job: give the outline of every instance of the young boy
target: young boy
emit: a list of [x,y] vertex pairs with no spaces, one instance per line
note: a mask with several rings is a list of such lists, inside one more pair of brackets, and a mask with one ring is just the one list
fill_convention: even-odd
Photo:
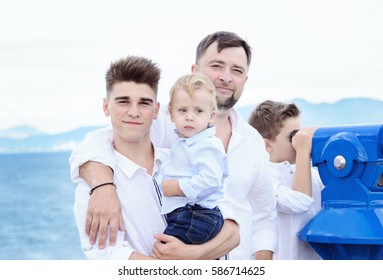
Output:
[[311,167],[311,158],[312,138],[316,128],[312,127],[304,128],[300,128],[300,110],[294,103],[289,104],[267,100],[259,104],[252,113],[249,119],[249,124],[258,130],[264,139],[266,149],[270,156],[270,164],[272,168],[272,175],[279,180],[280,185],[275,185],[274,190],[277,202],[279,238],[278,248],[274,255],[274,259],[320,259],[316,252],[304,242],[298,239],[297,232],[321,209],[321,192],[323,185],[321,181],[317,170]]
[[227,158],[221,140],[215,136],[216,131],[213,125],[217,108],[214,84],[206,77],[200,74],[191,74],[180,77],[174,84],[170,92],[169,112],[172,121],[175,125],[178,138],[171,148],[171,160],[162,165],[158,181],[162,186],[164,196],[162,202],[162,214],[166,214],[168,225],[163,233],[174,236],[187,244],[201,244],[213,238],[220,230],[223,224],[223,218],[218,206],[218,200],[223,197],[224,180],[228,175],[228,167]]

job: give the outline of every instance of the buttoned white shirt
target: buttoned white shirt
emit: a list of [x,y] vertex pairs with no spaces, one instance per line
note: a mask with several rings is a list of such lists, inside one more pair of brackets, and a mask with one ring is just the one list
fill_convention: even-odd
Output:
[[[153,235],[156,233],[162,233],[166,226],[165,218],[160,213],[160,200],[159,191],[153,182],[151,174],[148,174],[146,169],[136,164],[124,156],[114,150],[113,155],[115,159],[114,176],[113,180],[117,188],[117,193],[120,201],[122,214],[125,228],[125,232],[119,232],[117,242],[115,246],[108,246],[108,242],[105,249],[99,250],[97,245],[90,246],[88,237],[85,232],[85,221],[88,202],[90,197],[89,192],[90,188],[83,180],[78,184],[75,194],[74,214],[80,235],[81,244],[84,252],[89,259],[123,259],[128,260],[130,256],[134,251],[146,255],[150,255],[155,241]],[[155,153],[154,172],[158,171],[162,162],[167,161],[169,157],[168,150],[160,149],[155,149]]]
[[[216,131],[214,125],[189,138],[184,138],[178,137],[176,141],[172,146],[170,150],[170,160],[163,164],[160,171],[158,181],[161,184],[162,179],[174,179],[178,180],[180,188],[185,196],[175,196],[167,197],[163,196],[162,203],[162,214],[166,214],[174,210],[187,204],[193,205],[197,204],[202,207],[211,209],[217,206],[219,201],[223,196],[225,179],[228,175],[228,164],[226,154],[224,150],[222,142],[216,135]],[[178,131],[174,132],[178,135]]]
[[287,260],[311,260],[320,259],[319,255],[304,241],[299,240],[297,234],[306,224],[310,219],[314,217],[321,208],[321,192],[324,187],[316,168],[312,168],[312,197],[300,192],[292,190],[292,186],[295,175],[295,166],[286,161],[281,163],[270,163],[272,170],[272,175],[279,181],[279,185],[275,185],[274,191],[277,201],[279,239],[277,251],[274,255],[274,259]]
[[[269,156],[265,149],[264,142],[260,134],[243,119],[235,109],[231,109],[229,118],[232,126],[232,133],[227,151],[227,155],[229,166],[229,176],[225,185],[224,198],[219,205],[224,218],[232,218],[239,224],[240,238],[240,244],[230,252],[229,259],[253,259],[253,255],[256,251],[263,250],[276,251],[278,236],[276,201],[273,191],[273,186],[276,182],[272,177],[270,173]],[[70,159],[72,180],[76,180],[79,176],[79,166],[90,160],[100,162],[109,166],[114,170],[115,162],[111,151],[112,131],[110,127],[89,133],[81,144],[73,151]],[[170,147],[176,139],[174,132],[175,126],[170,120],[166,105],[152,126],[151,131],[151,138],[157,147]]]
[[253,254],[260,250],[266,250],[275,251],[277,244],[278,234],[276,216],[276,201],[272,191],[273,185],[276,182],[272,180],[269,167],[269,156],[265,149],[263,138],[257,131],[241,118],[241,117],[233,108],[230,112],[230,119],[232,127],[232,133],[227,151],[227,155],[229,163],[229,176],[225,191],[227,196],[234,202],[233,209],[239,225],[241,241],[239,246],[232,250],[229,255],[229,259],[254,259]]

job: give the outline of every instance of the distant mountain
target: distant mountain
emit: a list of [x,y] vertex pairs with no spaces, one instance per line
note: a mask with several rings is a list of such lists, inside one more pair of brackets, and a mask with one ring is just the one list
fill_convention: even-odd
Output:
[[[364,98],[352,98],[341,100],[335,103],[326,103],[314,104],[301,99],[297,99],[291,100],[302,110],[302,126],[309,126],[313,125],[318,126],[356,124],[383,123],[383,101]],[[51,135],[41,132],[29,126],[19,126],[8,130],[0,131],[0,153],[15,153],[38,152],[49,152],[71,150],[80,143],[87,133],[101,127],[95,126],[82,127],[75,130],[59,134]],[[237,109],[246,121],[256,105],[249,105]]]
[[0,138],[6,138],[21,139],[33,136],[42,135],[43,133],[32,127],[27,125],[24,125],[15,127],[2,131],[0,131]]
[[19,132],[15,135],[30,135],[22,138],[16,138],[14,133],[9,133],[12,129],[0,132],[0,153],[18,153],[41,152],[50,152],[72,150],[77,145],[78,145],[88,132],[92,131],[101,127],[102,126],[92,126],[82,127],[72,131],[52,135],[40,132],[24,125],[25,131],[23,131],[22,127],[16,127],[14,131]]
[[349,99],[343,99],[335,103],[327,103],[313,104],[301,99],[297,99],[293,100],[302,111],[302,121],[304,125],[316,125],[320,126],[335,125],[358,124],[379,123],[383,123],[383,101],[365,98],[351,98]]
[[[343,99],[335,103],[322,103],[316,104],[308,102],[302,99],[294,99],[290,102],[293,102],[301,109],[302,113],[301,118],[302,122],[302,126],[320,126],[339,125],[356,124],[383,123],[383,101],[365,98],[349,98],[347,99]],[[237,109],[246,121],[249,117],[256,104]]]

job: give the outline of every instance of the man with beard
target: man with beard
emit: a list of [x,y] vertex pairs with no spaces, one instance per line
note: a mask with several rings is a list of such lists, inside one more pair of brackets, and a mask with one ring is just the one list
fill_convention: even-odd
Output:
[[[229,199],[221,203],[228,203],[234,213],[240,232],[240,244],[228,254],[230,259],[272,259],[277,243],[276,200],[272,191],[272,185],[276,182],[271,179],[268,161],[269,157],[264,147],[263,139],[257,131],[241,118],[239,114],[233,107],[241,96],[248,77],[248,72],[251,61],[252,51],[247,42],[234,33],[222,31],[207,35],[197,47],[195,64],[192,65],[192,72],[205,75],[213,82],[216,88],[218,111],[215,122],[216,130],[216,136],[221,139],[228,157],[229,167],[229,175],[228,182],[225,188],[225,194]],[[93,187],[112,180],[115,161],[112,155],[112,134],[111,127],[90,133],[77,149],[73,151],[70,161],[72,179],[76,180],[79,176],[88,182],[89,186]],[[114,244],[118,229],[123,228],[120,210],[120,206],[114,186],[106,186],[93,194],[90,200],[88,209],[86,230],[90,237],[90,243],[95,243],[97,233],[99,237],[99,246],[103,248],[108,230],[110,231],[110,244]],[[208,253],[197,250],[190,250],[173,237],[161,234],[156,234],[157,241],[154,245],[153,254],[157,257],[163,259],[176,259],[182,257],[186,259],[202,259],[210,257],[220,250],[220,244]],[[151,131],[151,138],[157,147],[170,147],[174,140],[174,127],[165,108],[153,125]],[[225,219],[224,227],[234,221]]]

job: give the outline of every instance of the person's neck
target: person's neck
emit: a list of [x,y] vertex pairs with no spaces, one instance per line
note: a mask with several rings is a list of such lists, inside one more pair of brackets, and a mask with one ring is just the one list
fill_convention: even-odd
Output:
[[135,163],[140,166],[147,169],[148,174],[152,175],[154,163],[154,149],[150,140],[150,138],[137,142],[115,141],[114,146],[115,150]]
[[220,138],[224,146],[226,153],[228,148],[232,132],[232,128],[231,123],[229,116],[230,116],[230,111],[228,110],[219,110],[215,120],[216,132],[216,136]]

